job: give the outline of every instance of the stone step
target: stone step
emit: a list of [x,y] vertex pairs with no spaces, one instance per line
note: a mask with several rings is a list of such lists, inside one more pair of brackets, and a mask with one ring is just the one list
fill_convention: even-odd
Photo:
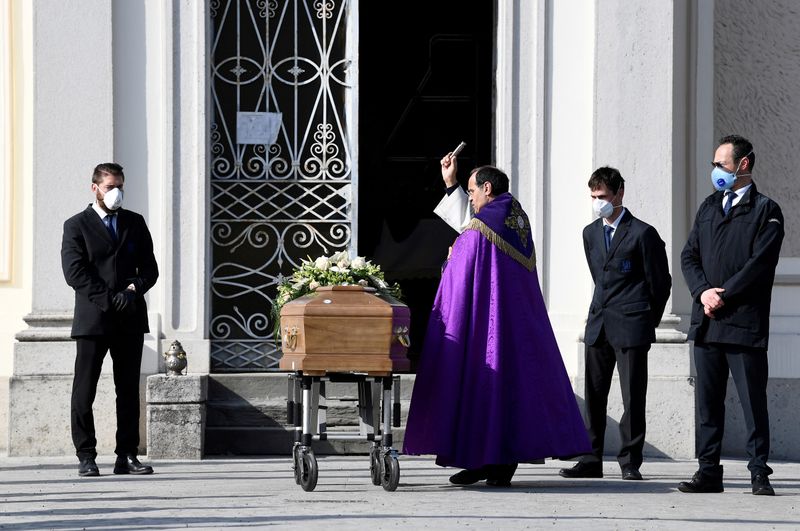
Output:
[[[247,455],[290,454],[294,439],[294,429],[286,423],[286,404],[288,388],[288,375],[284,373],[252,373],[248,374],[210,374],[208,380],[208,399],[206,410],[205,455]],[[358,425],[357,387],[355,383],[326,382],[327,406],[327,425],[332,428],[340,427],[354,431]],[[313,444],[314,451],[319,454],[366,454],[371,446],[366,439],[362,441],[342,441],[338,440],[318,441]],[[415,375],[403,375],[401,383],[401,424],[405,425]],[[393,428],[395,448],[401,448],[403,428]]]
[[[293,431],[280,427],[217,427],[207,426],[205,437],[205,455],[286,455],[288,466],[291,466],[290,457],[294,439]],[[345,454],[350,455],[367,454],[371,446],[369,441],[338,440],[314,441],[312,447],[315,453],[321,455]],[[398,450],[402,448],[404,429],[400,428],[393,428],[393,447]],[[366,469],[368,474],[369,461],[365,460]]]
[[[288,373],[262,373],[230,374],[218,373],[209,375],[208,392],[208,401],[244,400],[250,402],[265,402],[286,399],[288,388]],[[326,382],[329,396],[346,396],[353,397],[357,396],[356,383]],[[404,373],[401,377],[401,400],[410,400],[413,387],[414,375]]]
[[[214,427],[236,426],[245,427],[287,427],[285,398],[282,402],[258,403],[239,401],[216,401],[207,403],[207,414],[206,418],[207,426]],[[358,425],[358,408],[355,400],[351,401],[328,401],[327,412],[327,424],[331,426],[346,425]],[[401,421],[404,425],[408,410],[409,402],[401,400]]]

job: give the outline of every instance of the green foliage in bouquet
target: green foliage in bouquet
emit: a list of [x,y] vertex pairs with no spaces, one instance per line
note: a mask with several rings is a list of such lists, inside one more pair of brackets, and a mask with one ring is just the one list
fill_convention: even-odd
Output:
[[357,257],[351,260],[347,252],[341,251],[329,257],[323,256],[314,259],[302,260],[300,267],[295,270],[291,276],[285,278],[278,286],[277,296],[272,311],[272,317],[275,324],[276,337],[280,337],[279,326],[281,307],[290,301],[313,292],[317,287],[336,285],[358,285],[375,288],[380,293],[389,295],[399,300],[403,297],[398,283],[389,284],[385,281],[384,275],[379,266],[361,257]]

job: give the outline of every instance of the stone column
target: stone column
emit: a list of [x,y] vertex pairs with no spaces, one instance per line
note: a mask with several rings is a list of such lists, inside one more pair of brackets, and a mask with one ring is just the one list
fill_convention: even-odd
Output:
[[[69,335],[74,294],[64,281],[59,260],[63,221],[84,209],[92,200],[90,189],[92,168],[100,161],[113,160],[113,83],[112,74],[111,3],[104,0],[84,0],[78,4],[51,1],[34,3],[30,9],[33,34],[31,60],[32,86],[25,96],[31,98],[33,126],[30,142],[30,160],[32,188],[32,310],[26,318],[29,328],[17,334],[9,393],[9,455],[61,455],[73,453],[69,425],[69,408],[74,347]],[[115,420],[112,397],[110,412],[103,405],[95,412],[100,453],[113,449]],[[103,374],[97,397],[114,393],[109,375]],[[98,405],[107,403],[106,399],[98,399]]]
[[[680,320],[674,312],[673,298],[685,298],[679,259],[686,236],[686,210],[688,158],[688,121],[689,65],[687,48],[689,11],[685,1],[605,0],[595,4],[596,12],[594,166],[610,165],[619,169],[626,180],[625,204],[633,214],[654,226],[665,242],[673,276],[673,293],[649,355],[648,430],[646,453],[650,455],[689,458],[694,457],[695,437],[694,391],[689,346],[679,328]],[[615,419],[622,413],[617,385],[609,403],[609,415]],[[615,450],[615,429],[609,431],[609,453]]]

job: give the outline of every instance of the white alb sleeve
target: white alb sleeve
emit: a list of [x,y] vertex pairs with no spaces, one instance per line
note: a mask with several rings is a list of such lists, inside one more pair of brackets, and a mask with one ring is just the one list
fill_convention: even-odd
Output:
[[455,230],[460,234],[471,220],[471,207],[466,193],[460,186],[449,195],[445,195],[433,211],[436,214]]

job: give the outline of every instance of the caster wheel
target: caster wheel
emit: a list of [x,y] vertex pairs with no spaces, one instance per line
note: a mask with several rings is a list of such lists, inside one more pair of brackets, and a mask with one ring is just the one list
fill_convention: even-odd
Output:
[[302,454],[302,469],[299,475],[299,483],[303,490],[308,492],[314,490],[317,484],[318,476],[318,471],[316,458],[312,452]]
[[381,485],[383,489],[390,492],[396,490],[399,484],[400,472],[399,462],[396,456],[387,453],[383,458],[382,463],[383,464],[381,472]]
[[298,446],[295,446],[293,450],[293,473],[296,484],[300,485],[301,478],[302,472],[302,454],[300,451]]
[[381,470],[380,453],[377,447],[370,450],[370,472],[372,483],[373,485],[377,486],[381,485]]

